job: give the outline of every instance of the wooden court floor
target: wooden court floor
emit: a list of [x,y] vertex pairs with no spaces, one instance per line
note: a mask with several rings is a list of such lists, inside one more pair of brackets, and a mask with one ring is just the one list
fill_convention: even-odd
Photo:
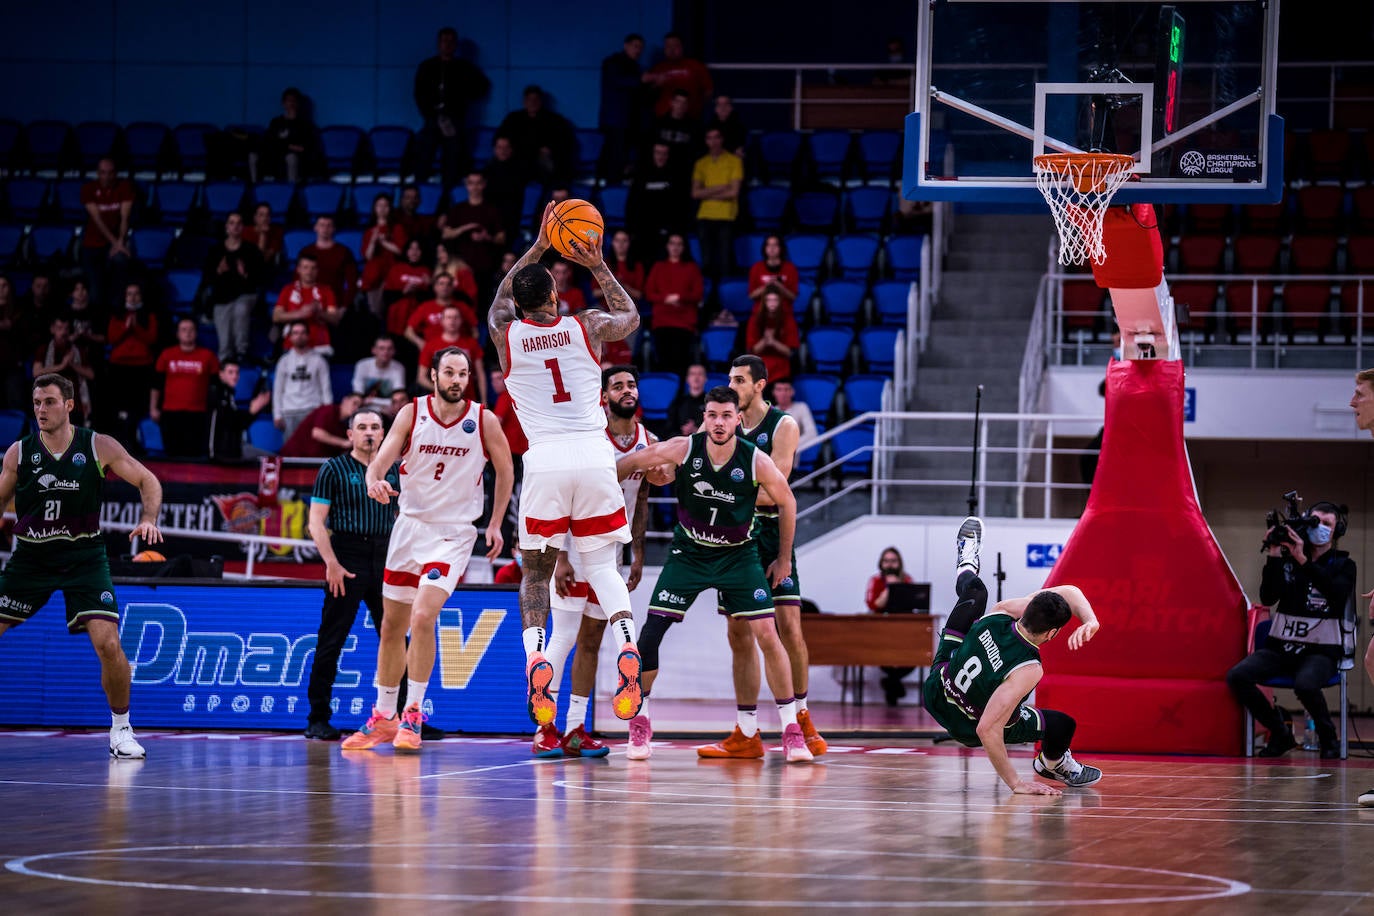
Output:
[[1211,758],[1130,758],[1083,754],[1108,774],[1097,786],[1052,799],[1010,796],[981,755],[923,741],[876,740],[839,746],[813,765],[783,765],[775,752],[765,761],[699,761],[689,741],[657,742],[651,761],[627,762],[620,747],[607,759],[534,761],[524,738],[454,738],[428,744],[419,756],[397,756],[389,750],[351,753],[292,735],[143,733],[147,761],[109,761],[105,734],[0,732],[0,795],[6,820],[0,842],[0,913],[570,913],[962,910],[1189,914],[1374,912],[1374,811],[1357,807],[1355,797],[1374,784],[1374,761],[1322,762],[1305,753],[1277,762]]

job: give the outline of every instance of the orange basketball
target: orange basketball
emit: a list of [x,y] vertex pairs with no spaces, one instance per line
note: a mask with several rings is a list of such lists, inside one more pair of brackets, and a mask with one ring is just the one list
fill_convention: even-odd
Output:
[[155,550],[148,549],[141,552],[134,556],[134,562],[163,562],[167,559],[163,554]]
[[586,248],[600,245],[604,234],[604,224],[601,214],[591,203],[580,199],[569,199],[556,204],[550,215],[547,229],[553,248],[565,257],[572,258],[574,254],[569,242],[574,239]]

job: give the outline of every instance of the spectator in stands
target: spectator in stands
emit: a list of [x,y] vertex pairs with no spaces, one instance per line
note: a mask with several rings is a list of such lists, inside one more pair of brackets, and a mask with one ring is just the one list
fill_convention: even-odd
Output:
[[[404,337],[418,350],[422,350],[428,341],[439,332],[444,310],[451,306],[459,309],[462,322],[468,333],[475,333],[477,325],[476,311],[467,296],[455,295],[453,279],[447,274],[439,274],[434,281],[434,299],[422,304],[409,316],[404,331]],[[429,366],[422,361],[421,366],[427,373]]]
[[572,266],[567,262],[560,259],[554,262],[550,268],[559,302],[559,315],[572,315],[585,309],[587,305],[584,293],[573,281],[574,277]]
[[795,387],[790,379],[784,378],[772,382],[772,404],[789,415],[797,422],[799,429],[798,449],[804,448],[819,436],[819,430],[810,407],[805,401],[795,401]]
[[50,373],[60,374],[70,380],[76,393],[76,408],[72,415],[73,425],[88,425],[93,415],[91,394],[89,382],[93,380],[95,375],[92,365],[92,357],[88,350],[73,339],[69,320],[63,315],[56,315],[50,320],[48,339],[38,347],[33,357],[32,374],[33,378]]
[[748,280],[749,296],[757,304],[761,302],[765,294],[771,291],[777,293],[786,305],[791,306],[799,292],[799,274],[795,265],[788,260],[785,243],[780,236],[770,235],[764,238],[760,259],[751,266]]
[[547,188],[571,183],[575,166],[576,144],[573,126],[567,119],[547,108],[545,94],[540,86],[531,84],[523,89],[523,107],[507,114],[496,130],[497,135],[511,139],[515,157],[526,182],[537,182]]
[[512,140],[508,137],[498,134],[493,140],[491,156],[481,172],[486,181],[485,199],[500,211],[506,239],[514,239],[519,235],[524,199],[526,180],[524,170],[516,158]]
[[261,387],[252,393],[247,410],[238,407],[237,390],[240,379],[240,364],[231,360],[222,364],[218,375],[210,381],[207,403],[209,407],[210,421],[208,441],[208,455],[213,460],[235,461],[243,457],[243,438],[249,426],[257,416],[271,404],[271,392]]
[[638,241],[642,261],[651,261],[661,257],[669,234],[684,232],[689,222],[690,186],[687,180],[675,173],[670,163],[670,148],[664,143],[654,143],[648,158],[641,163],[627,199],[626,223],[632,237]]
[[316,458],[331,458],[348,450],[351,446],[347,438],[347,420],[362,406],[363,397],[355,392],[344,395],[338,404],[324,404],[311,411],[282,446],[280,453],[283,457]]
[[877,70],[872,81],[874,85],[909,85],[912,75],[909,66],[903,66],[909,64],[903,39],[896,36],[890,36],[886,43],[886,59],[889,64],[894,65],[892,69]]
[[378,335],[372,347],[371,356],[356,362],[351,389],[362,394],[368,407],[384,411],[388,409],[392,392],[406,388],[404,369],[396,359],[396,345],[389,335]]
[[433,273],[431,269],[425,262],[425,253],[423,244],[417,239],[411,239],[406,243],[402,258],[393,263],[387,274],[383,286],[385,293],[392,297],[392,301],[398,298],[407,297],[417,301],[427,293],[432,283]]
[[685,375],[685,385],[674,397],[669,406],[667,426],[669,436],[690,436],[701,427],[703,417],[707,376],[705,367],[699,364],[688,365]]
[[495,567],[493,575],[493,584],[519,585],[523,579],[522,558],[518,544],[511,547],[512,562]]
[[695,162],[701,153],[703,145],[700,120],[689,114],[687,94],[680,90],[674,94],[671,106],[667,112],[655,118],[649,136],[650,143],[667,145],[669,151],[668,162],[677,178],[690,182]]
[[[616,229],[611,235],[611,252],[604,260],[627,294],[637,303],[643,302],[646,272],[644,266],[633,254],[631,236],[623,229]],[[603,343],[603,362],[614,356],[616,360],[609,365],[621,365],[631,363],[638,332],[636,331],[623,340]],[[593,307],[604,308],[603,294],[598,284],[592,284]]]
[[364,263],[360,286],[367,295],[370,308],[377,317],[381,318],[385,311],[383,295],[386,278],[402,253],[407,241],[404,230],[391,219],[391,196],[380,192],[374,198],[372,206],[372,220],[363,237],[362,252]]
[[510,445],[512,454],[518,461],[529,448],[529,442],[523,431],[514,407],[514,403],[506,388],[503,373],[494,370],[489,376],[489,392],[495,395],[495,400],[491,409],[501,423],[502,429]]
[[419,186],[412,184],[407,184],[401,188],[401,194],[394,220],[401,228],[408,239],[428,241],[435,228],[436,216],[423,214],[418,211],[422,201]]
[[73,282],[67,305],[67,316],[71,324],[71,332],[73,339],[83,346],[97,364],[103,356],[106,343],[107,318],[104,310],[98,308],[91,300],[88,287],[84,279],[78,276]]
[[241,214],[232,211],[225,219],[225,239],[210,250],[203,265],[202,284],[207,302],[211,308],[218,337],[218,356],[222,363],[231,359],[240,360],[248,356],[251,350],[251,324],[261,285],[265,282],[266,266],[259,248],[244,241],[244,226]]
[[155,380],[156,346],[159,333],[158,317],[145,305],[140,285],[135,282],[126,286],[123,306],[118,315],[111,316],[106,335],[110,348],[108,362],[109,414],[122,442],[134,442],[137,425],[146,410],[148,393]]
[[704,272],[715,284],[733,269],[734,228],[739,212],[739,196],[744,177],[742,159],[724,148],[723,134],[718,128],[706,132],[707,154],[696,161],[693,171],[692,197],[699,202],[696,214]]
[[[284,329],[293,322],[303,322],[307,328],[310,346],[324,358],[334,353],[330,338],[330,328],[338,323],[343,315],[332,290],[318,283],[318,263],[312,254],[302,250],[297,262],[296,279],[282,290],[274,307],[272,319],[274,324]],[[284,347],[294,346],[289,340],[284,340]]]
[[[32,356],[33,351],[49,339],[51,320],[61,311],[55,290],[52,275],[45,270],[36,271],[31,280],[29,293],[20,299],[19,335],[22,342],[25,359]],[[31,403],[31,391],[27,397],[26,403]]]
[[458,35],[452,27],[439,29],[437,55],[422,62],[417,68],[414,81],[414,98],[424,124],[415,136],[416,178],[423,183],[431,174],[436,147],[442,147],[441,174],[445,188],[452,188],[469,164],[464,132],[467,108],[488,94],[491,84],[484,72],[472,62],[457,57]]
[[411,402],[411,396],[408,389],[399,389],[392,392],[389,408],[387,414],[389,418],[394,419],[402,407]]
[[335,241],[335,222],[332,216],[322,215],[316,218],[314,226],[316,241],[301,250],[301,255],[313,257],[318,265],[317,282],[330,289],[339,308],[345,310],[352,304],[358,283],[358,268],[354,253],[344,245]]
[[287,87],[281,97],[282,114],[272,119],[261,139],[259,151],[249,155],[250,179],[256,184],[262,176],[271,176],[295,183],[306,177],[316,145],[315,129],[308,115],[302,93],[294,87]]
[[272,397],[273,423],[288,439],[305,418],[320,405],[333,403],[332,385],[329,366],[322,354],[312,346],[312,330],[305,320],[293,320],[287,324],[286,338],[289,348],[276,363]]
[[107,280],[116,289],[126,272],[127,264],[132,255],[128,235],[135,191],[131,182],[117,177],[115,161],[103,157],[97,164],[97,178],[82,186],[80,197],[82,205],[89,217],[82,237],[80,259],[81,267],[91,286],[92,296],[99,305],[107,305]]
[[[884,549],[880,556],[877,574],[870,578],[865,595],[865,602],[872,613],[885,613],[889,597],[888,586],[894,583],[909,583],[913,580],[905,573],[902,556],[895,546]],[[882,683],[888,707],[895,707],[907,691],[901,681],[915,669],[908,667],[883,667]]]
[[661,59],[649,71],[646,81],[657,88],[658,96],[653,109],[656,115],[662,115],[669,110],[674,93],[680,91],[686,94],[688,101],[688,115],[700,122],[706,102],[713,92],[712,78],[706,66],[698,60],[685,56],[682,37],[674,32],[665,34]]
[[708,134],[712,129],[721,130],[725,149],[744,159],[747,140],[747,130],[740,117],[733,107],[732,99],[726,95],[718,95],[715,100],[712,116],[706,121],[705,130]]
[[243,240],[249,244],[257,247],[266,266],[273,267],[280,261],[284,246],[284,230],[281,225],[273,222],[272,207],[267,203],[257,203],[254,209],[253,224],[243,230]]
[[23,345],[20,329],[22,323],[19,303],[9,276],[0,275],[0,408],[25,411],[31,409],[31,391],[29,386],[28,363],[29,352]]
[[753,308],[746,330],[746,351],[763,358],[768,378],[773,380],[790,378],[792,374],[792,357],[800,343],[800,335],[791,306],[783,304],[780,294],[775,291],[765,293],[760,304]]
[[148,414],[161,427],[164,449],[169,457],[196,457],[205,455],[208,442],[210,409],[209,392],[210,381],[222,370],[215,353],[198,345],[196,320],[184,317],[177,324],[175,345],[167,348],[159,355],[155,368],[162,378],[162,385],[153,387],[149,393]]
[[507,241],[501,212],[485,199],[486,180],[480,172],[470,172],[464,180],[468,199],[453,206],[440,223],[442,240],[453,245],[452,250],[470,267],[476,278],[481,300],[486,302],[490,297],[492,276]]
[[453,289],[455,296],[461,295],[475,304],[480,296],[473,268],[460,256],[455,253],[456,243],[440,241],[435,247],[435,277],[441,274],[451,277],[454,283]]
[[624,37],[622,50],[603,58],[600,70],[600,100],[598,126],[603,138],[602,151],[597,176],[609,182],[617,182],[629,176],[642,128],[640,121],[643,104],[645,75],[639,62],[644,48],[644,38],[636,32]]
[[681,374],[686,369],[697,344],[704,284],[700,269],[686,254],[686,245],[682,234],[674,233],[669,236],[666,245],[666,259],[654,264],[647,277],[645,293],[652,310],[650,323],[654,347],[654,362],[657,370]]
[[476,329],[467,323],[460,306],[455,302],[450,302],[443,309],[438,333],[430,335],[426,340],[420,353],[414,382],[417,389],[427,392],[434,392],[434,386],[429,377],[432,356],[447,347],[459,347],[468,353],[472,368],[464,397],[486,403],[487,393],[487,376],[484,368],[482,344],[474,335]]

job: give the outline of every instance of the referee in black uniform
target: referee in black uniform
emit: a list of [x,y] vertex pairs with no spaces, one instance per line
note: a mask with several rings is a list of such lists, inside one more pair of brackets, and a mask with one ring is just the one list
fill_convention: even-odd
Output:
[[[384,417],[376,409],[362,408],[349,417],[346,433],[352,450],[327,461],[318,474],[311,501],[308,530],[326,566],[327,587],[308,689],[309,716],[305,737],[336,741],[342,733],[330,724],[332,691],[339,658],[361,602],[366,603],[374,625],[379,632],[383,613],[382,583],[389,538],[398,510],[395,502],[385,506],[367,497],[365,471],[385,436]],[[397,491],[400,487],[398,470],[394,465],[385,477]],[[400,701],[404,701],[405,681],[403,676]],[[443,737],[436,729],[432,737]]]

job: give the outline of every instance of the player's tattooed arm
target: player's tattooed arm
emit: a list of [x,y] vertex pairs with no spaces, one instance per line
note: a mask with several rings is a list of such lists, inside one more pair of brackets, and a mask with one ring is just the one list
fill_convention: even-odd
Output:
[[625,338],[639,327],[640,317],[637,307],[632,298],[624,289],[602,258],[591,271],[601,288],[605,310],[588,310],[583,313],[585,325],[590,335],[602,341],[617,341]]
[[488,317],[489,330],[500,361],[502,371],[508,371],[505,342],[509,325],[520,317],[512,293],[513,278],[522,268],[539,261],[551,245],[546,229],[553,206],[552,201],[546,207],[540,222],[540,232],[532,245],[504,277],[496,292]]

